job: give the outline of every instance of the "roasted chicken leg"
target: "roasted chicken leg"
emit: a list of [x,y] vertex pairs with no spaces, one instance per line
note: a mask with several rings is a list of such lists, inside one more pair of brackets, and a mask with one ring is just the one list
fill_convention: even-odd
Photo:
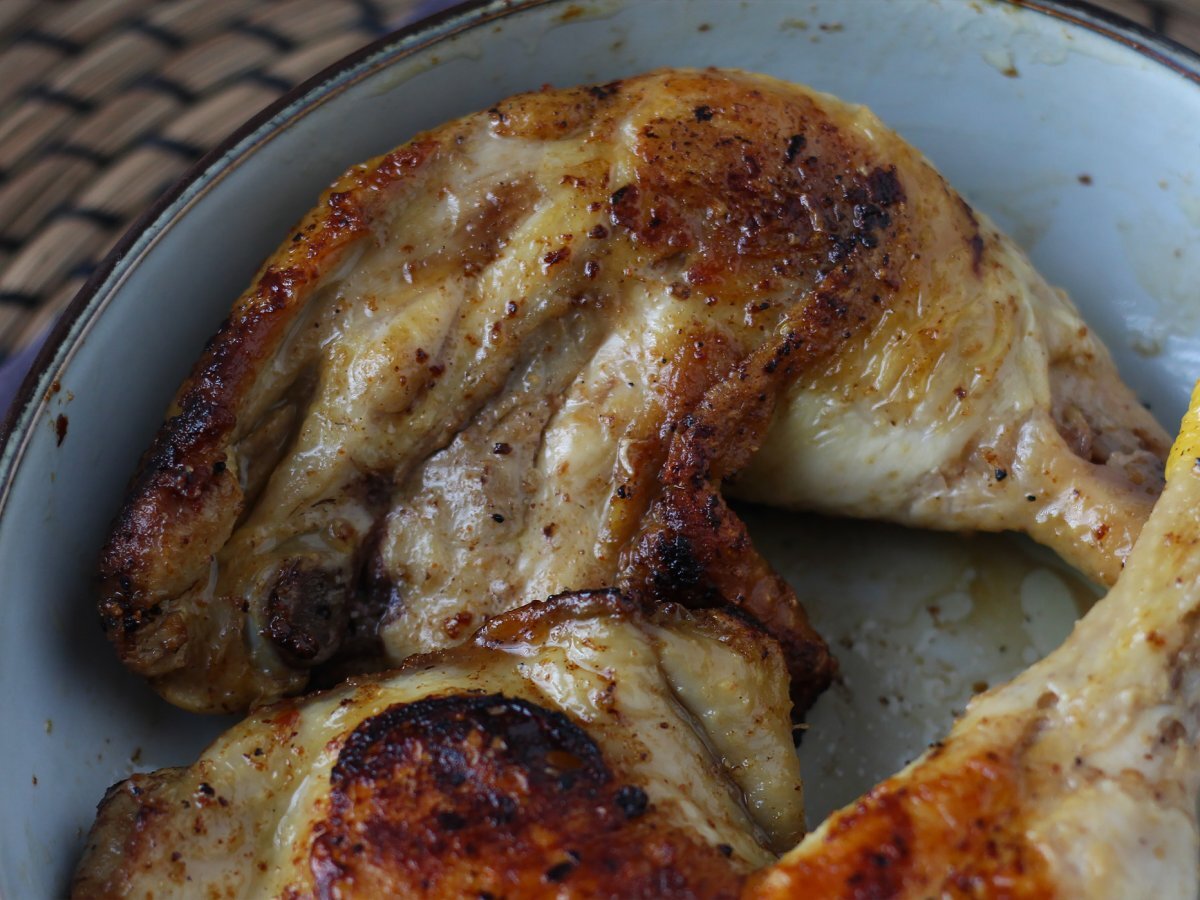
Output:
[[802,826],[781,654],[767,636],[727,614],[663,606],[649,620],[615,593],[565,597],[496,617],[467,646],[412,660],[398,673],[265,710],[222,738],[192,767],[131,778],[106,796],[73,886],[77,897],[205,891],[233,896],[374,896],[419,891],[427,895],[557,895],[805,897],[1196,897],[1200,742],[1200,387],[1168,467],[1171,478],[1116,587],[1084,618],[1064,645],[1010,683],[978,697],[945,741],[811,833],[781,861],[744,875]]
[[797,839],[803,830],[801,784],[792,744],[786,671],[777,644],[761,630],[725,612],[662,607],[648,618],[614,592],[557,597],[495,618],[464,646],[411,660],[395,673],[262,710],[221,738],[192,766],[133,777],[109,790],[72,886],[75,898],[169,896],[278,897],[735,896],[742,877]]
[[1008,684],[976,698],[946,740],[906,769],[829,819],[778,864],[753,877],[749,897],[914,897],[944,896],[1196,898],[1198,892],[1196,800],[1200,787],[1200,389],[1196,390],[1168,466],[1168,484],[1113,590],[1088,613],[1061,647]]
[[771,78],[733,72],[664,71],[609,84],[522,95],[419,136],[398,150],[348,172],[269,261],[200,359],[136,476],[100,561],[101,618],[123,661],[173,702],[194,710],[234,710],[304,689],[314,668],[359,671],[461,641],[489,616],[562,590],[615,584],[638,601],[741,605],[782,640],[801,710],[830,679],[833,662],[791,592],[760,557],[720,494],[725,481],[754,499],[949,528],[1026,530],[1102,581],[1114,578],[1159,489],[1166,437],[1118,380],[1108,356],[1063,296],[1047,287],[1012,246],[953,192],[927,161],[865,110]]

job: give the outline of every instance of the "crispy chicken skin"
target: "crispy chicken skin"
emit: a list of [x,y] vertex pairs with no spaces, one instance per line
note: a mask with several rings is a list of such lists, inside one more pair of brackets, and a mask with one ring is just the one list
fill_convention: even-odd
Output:
[[970,209],[923,158],[865,110],[772,78],[733,72],[664,71],[605,85],[522,95],[434,130],[344,176],[268,262],[203,354],[136,475],[100,560],[101,618],[123,661],[174,703],[195,710],[234,710],[304,689],[313,670],[360,671],[461,641],[490,616],[559,591],[613,584],[641,603],[737,604],[766,625],[783,643],[800,711],[830,680],[834,663],[788,587],[762,560],[720,494],[724,484],[753,499],[942,527],[1026,530],[1102,581],[1114,578],[1158,491],[1166,437],[1118,380],[1108,356],[1061,294],[1046,287],[1011,245]]
[[663,606],[648,617],[614,591],[556,597],[494,618],[463,646],[412,659],[396,672],[261,710],[214,743],[193,766],[134,776],[108,791],[73,883],[73,896],[371,897],[394,896],[476,897],[491,896],[735,897],[743,875],[771,860],[803,833],[801,785],[792,745],[786,670],[777,644],[765,632],[726,612]]
[[[649,619],[615,593],[560,598],[494,618],[467,646],[413,659],[399,673],[265,710],[217,742],[194,767],[130,778],[106,796],[74,885],[76,896],[167,894],[182,889],[239,896],[377,895],[419,888],[433,895],[486,891],[495,895],[741,896],[745,900],[790,897],[1195,897],[1198,889],[1196,799],[1200,773],[1200,384],[1169,464],[1169,482],[1119,580],[1061,647],[1012,681],[977,698],[944,742],[822,824],[779,861],[746,873],[800,825],[799,790],[788,745],[784,667],[773,641],[729,614],[664,605]],[[731,771],[716,758],[749,764]]]
[[1062,292],[1047,285],[1018,248],[982,215],[969,212],[981,249],[964,293],[947,295],[945,286],[933,286],[915,303],[893,303],[881,324],[840,348],[836,364],[803,376],[788,386],[762,448],[732,489],[736,495],[774,505],[868,518],[883,517],[908,525],[944,530],[1025,531],[1101,584],[1113,584],[1162,486],[1162,464],[1170,439],[1120,379],[1107,351]]
[[829,819],[778,864],[753,876],[747,897],[1114,897],[1196,898],[1198,892],[1196,799],[1200,788],[1200,390],[1198,386],[1168,465],[1168,482],[1116,586],[1084,618],[1061,647],[1008,684],[976,698],[948,737],[917,761]]

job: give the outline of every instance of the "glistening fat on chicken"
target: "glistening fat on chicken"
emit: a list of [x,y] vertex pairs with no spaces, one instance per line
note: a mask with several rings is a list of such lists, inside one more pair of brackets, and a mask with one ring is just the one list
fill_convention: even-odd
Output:
[[664,606],[648,617],[616,593],[562,598],[498,616],[465,646],[413,659],[399,672],[264,710],[220,739],[194,766],[135,777],[115,787],[104,800],[73,886],[77,896],[219,892],[235,896],[376,896],[420,891],[428,895],[772,897],[1195,897],[1198,889],[1196,797],[1200,784],[1200,553],[1200,386],[1170,461],[1170,481],[1115,588],[1089,612],[1065,644],[1010,683],[978,697],[944,742],[822,824],[775,864],[769,853],[801,828],[800,789],[788,735],[786,676],[778,648],[768,636],[729,614]]
[[1118,379],[1108,355],[1070,305],[911,148],[866,110],[779,80],[729,71],[663,71],[609,84],[525,94],[418,136],[398,150],[349,171],[268,261],[195,367],[134,480],[101,559],[101,617],[123,661],[174,703],[195,710],[235,710],[305,689],[314,670],[324,678],[398,663],[410,655],[459,643],[491,615],[566,590],[616,585],[640,603],[737,604],[782,641],[800,711],[829,683],[835,665],[789,587],[764,562],[721,496],[724,485],[757,500],[946,528],[1025,530],[1101,581],[1113,581],[1159,490],[1166,437]]
[[465,645],[410,660],[401,670],[263,709],[224,735],[192,766],[134,776],[108,791],[73,883],[72,896],[382,897],[387,896],[492,897],[555,894],[598,896],[735,896],[742,877],[797,840],[804,828],[799,767],[792,746],[786,669],[775,640],[729,613],[664,606],[648,616],[614,592],[557,597],[495,618]]
[[781,862],[751,877],[745,898],[982,896],[1194,899],[1200,889],[1196,857],[1200,846],[1196,803],[1200,785],[1200,387],[1198,383],[1168,465],[1168,483],[1115,587],[1085,616],[1061,647],[1008,683],[977,697],[948,735],[914,763],[829,818]]

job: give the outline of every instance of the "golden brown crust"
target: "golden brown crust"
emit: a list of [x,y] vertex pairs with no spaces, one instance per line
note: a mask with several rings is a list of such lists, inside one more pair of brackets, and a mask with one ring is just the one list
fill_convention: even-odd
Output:
[[[178,670],[187,651],[188,623],[164,605],[208,575],[207,565],[229,536],[245,505],[237,473],[226,464],[234,432],[260,369],[276,349],[319,280],[340,261],[347,247],[367,231],[374,216],[404,180],[412,177],[438,148],[435,141],[418,139],[366,166],[354,168],[327,192],[321,205],[301,222],[294,235],[262,269],[253,288],[244,295],[208,345],[173,404],[170,415],[140,465],[100,559],[99,576],[101,621],[125,663],[145,675]],[[236,641],[244,622],[235,609],[228,614],[231,641]]]
[[1057,895],[1044,855],[1028,838],[1023,823],[1030,791],[1023,779],[1019,756],[1009,748],[958,755],[951,765],[938,765],[936,749],[914,773],[889,779],[834,816],[795,859],[790,858],[751,877],[743,896],[749,898],[812,896],[826,898],[946,897],[1047,898]]
[[518,698],[491,694],[431,698],[390,708],[360,724],[345,741],[330,777],[330,814],[316,827],[310,863],[318,896],[376,896],[402,894],[441,896],[734,897],[740,880],[736,867],[716,848],[679,829],[656,809],[640,786],[619,783],[592,739],[565,716]]
[[[271,468],[297,430],[316,376],[298,377],[285,403],[257,396],[271,360],[323,281],[363,239],[394,240],[380,217],[414,179],[430,178],[432,159],[451,174],[464,163],[446,163],[481,117],[488,122],[493,142],[621,141],[624,118],[634,114],[643,122],[629,148],[632,166],[564,165],[563,185],[609,222],[591,227],[586,243],[564,235],[561,245],[547,246],[539,264],[546,277],[576,291],[592,318],[616,315],[620,303],[602,299],[636,272],[635,280],[670,279],[665,304],[684,303],[705,326],[664,358],[661,374],[668,391],[647,413],[638,499],[606,532],[617,550],[640,545],[640,515],[651,503],[682,508],[673,496],[700,480],[710,486],[690,507],[716,499],[720,481],[753,453],[784,376],[745,378],[760,347],[770,356],[802,348],[783,371],[827,353],[881,312],[880,293],[895,289],[906,264],[903,187],[895,168],[874,162],[864,141],[840,127],[815,98],[775,83],[716,73],[682,72],[513,98],[474,118],[451,124],[345,176],[267,265],[208,347],[141,467],[100,561],[101,616],[126,665],[151,677],[172,700],[199,708],[229,708],[301,688],[311,667],[336,657],[352,620],[380,616],[378,567],[366,531],[344,528],[346,555],[293,553],[280,559],[275,575],[256,575],[254,585],[228,583],[219,551],[251,513]],[[752,578],[758,618],[799,632],[788,638],[801,686],[797,698],[811,698],[829,678],[830,659],[785,586],[749,546],[741,524],[725,509],[725,528],[667,538],[668,543],[699,539],[711,569],[729,573],[709,582],[709,602],[746,601],[737,576]],[[514,171],[492,188],[443,249],[411,263],[405,278],[475,277],[489,265],[538,191]],[[750,404],[741,436],[728,446],[688,438],[693,408],[740,364],[742,383],[720,401],[726,411]],[[363,482],[342,487],[377,524],[387,512],[395,474],[358,465]],[[662,468],[683,441],[695,456],[689,481]],[[699,595],[686,583],[669,588],[656,576],[655,599],[669,599],[675,589],[695,603]],[[656,518],[654,543],[668,519],[682,527],[681,518],[663,513]],[[429,378],[440,378],[444,364],[428,358]],[[591,582],[614,583],[614,570]],[[494,325],[497,343],[511,331]],[[769,614],[775,601],[792,611]]]
[[781,642],[792,678],[794,712],[801,717],[832,680],[837,666],[823,639],[816,633],[789,585],[758,554],[742,521],[730,510],[720,493],[721,476],[740,467],[759,444],[780,390],[794,370],[820,346],[790,331],[734,364],[728,376],[715,385],[674,424],[667,459],[659,475],[660,490],[639,524],[640,536],[629,548],[617,581],[622,590],[648,604],[670,601],[698,608],[729,603],[761,622]]
[[92,831],[92,835],[105,835],[117,830],[122,837],[116,841],[92,840],[84,851],[90,864],[76,873],[72,883],[71,896],[81,898],[122,897],[131,894],[131,878],[129,867],[155,855],[161,837],[158,832],[159,822],[167,813],[166,804],[157,795],[157,788],[162,782],[159,773],[147,775],[136,774],[110,787],[97,807],[97,818]]
[[[410,659],[399,671],[355,679],[339,688],[263,708],[222,736],[191,766],[131,777],[105,796],[73,884],[73,897],[179,894],[211,896],[533,896],[734,897],[745,873],[773,858],[770,847],[790,844],[802,829],[801,792],[788,715],[784,671],[772,638],[721,610],[696,613],[668,604],[649,615],[613,590],[564,595],[498,616],[466,644]],[[713,693],[708,679],[753,673]],[[747,705],[755,709],[754,722],[738,721]]]
[[[737,603],[785,643],[799,712],[829,683],[834,663],[788,587],[759,556],[721,494],[746,469],[751,498],[765,495],[759,464],[782,467],[778,502],[950,527],[1024,528],[1071,549],[1082,521],[1128,519],[1096,552],[1121,551],[1154,489],[1104,491],[1064,441],[1049,446],[1060,470],[1041,476],[1024,463],[980,460],[1022,443],[1023,411],[1052,401],[1036,353],[1013,351],[1015,336],[1037,350],[1078,318],[1018,264],[921,156],[859,108],[768,78],[733,72],[663,71],[609,84],[520,95],[431,132],[343,177],[260,273],[185,383],[120,512],[100,562],[101,618],[123,661],[174,702],[197,711],[235,710],[303,690],[310,682],[378,668],[460,640],[488,617],[560,591],[621,584],[644,602]],[[1095,421],[1119,481],[1156,460],[1116,403],[1113,416]],[[860,462],[824,493],[806,483],[808,463],[838,469],[837,444],[804,431],[824,410],[843,410],[845,457]],[[935,454],[919,439],[896,474],[876,449],[885,417],[892,427],[938,438]],[[996,418],[972,421],[967,387],[925,403],[923,386],[957,377],[999,397]],[[1057,519],[1017,494],[1048,480]],[[1068,480],[1084,480],[1069,509],[1058,502]],[[1107,382],[1085,409],[1106,408]],[[798,427],[804,438],[780,442],[771,436]]]

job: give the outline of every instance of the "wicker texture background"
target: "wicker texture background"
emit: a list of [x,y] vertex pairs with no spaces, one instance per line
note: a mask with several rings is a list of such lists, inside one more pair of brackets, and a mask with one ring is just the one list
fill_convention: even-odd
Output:
[[0,358],[37,339],[134,217],[216,142],[274,99],[329,64],[396,27],[432,4],[409,0],[159,0],[71,0],[0,0]]
[[[445,0],[0,0],[0,361],[37,341],[131,220],[211,146],[282,93],[339,58],[418,15],[450,4]],[[1098,4],[1200,49],[1200,0],[1094,0]]]

